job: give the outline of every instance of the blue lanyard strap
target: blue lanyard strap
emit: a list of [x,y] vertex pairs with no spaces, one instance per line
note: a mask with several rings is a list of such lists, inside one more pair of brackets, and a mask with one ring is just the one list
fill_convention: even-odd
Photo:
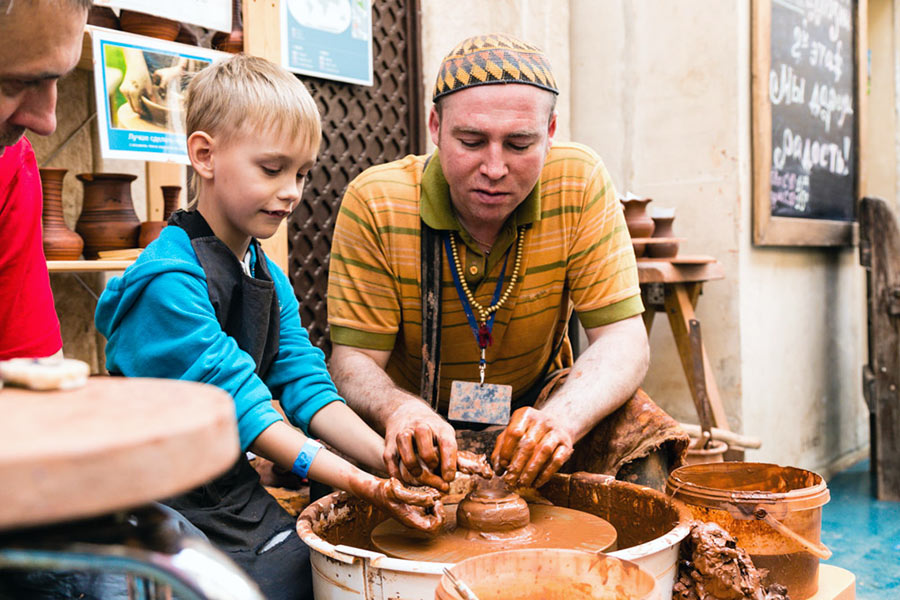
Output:
[[[454,233],[448,232],[444,239],[444,244],[456,289],[468,321],[479,347],[482,351],[492,343],[492,329],[496,313],[492,312],[486,322],[479,324],[476,320],[471,306],[463,290],[458,269],[463,267],[457,265],[453,257],[450,242],[450,236]],[[502,269],[490,304],[494,305],[499,299],[502,287],[509,255],[509,249],[505,255]]]

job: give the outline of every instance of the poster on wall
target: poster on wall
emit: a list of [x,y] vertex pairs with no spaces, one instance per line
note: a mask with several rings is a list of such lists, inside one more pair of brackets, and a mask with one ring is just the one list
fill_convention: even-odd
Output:
[[104,158],[189,163],[186,150],[186,138],[183,126],[183,95],[191,75],[227,54],[191,46],[99,29],[91,28],[94,68],[94,79],[101,153]]
[[232,9],[231,2],[224,0],[94,0],[94,5],[136,11],[170,19],[181,22],[185,22],[223,32],[229,32],[232,28]]
[[372,11],[371,0],[281,0],[281,47],[282,65],[292,72],[333,80],[370,86],[373,84],[372,27]]

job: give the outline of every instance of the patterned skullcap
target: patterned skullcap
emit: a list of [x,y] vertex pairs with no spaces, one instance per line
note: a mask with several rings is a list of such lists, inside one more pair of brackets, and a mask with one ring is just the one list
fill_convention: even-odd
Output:
[[455,91],[479,85],[501,83],[520,83],[533,85],[557,94],[559,90],[551,71],[548,59],[540,49],[535,46],[503,34],[490,34],[467,38],[456,47],[443,59],[433,92],[433,101]]

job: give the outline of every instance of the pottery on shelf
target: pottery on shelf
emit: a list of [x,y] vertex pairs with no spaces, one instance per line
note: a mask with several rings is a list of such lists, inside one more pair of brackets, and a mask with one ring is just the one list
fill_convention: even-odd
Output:
[[120,29],[119,19],[111,8],[98,6],[93,6],[90,10],[87,22],[87,24],[94,26],[117,30]]
[[122,30],[127,32],[170,41],[174,41],[177,37],[181,27],[180,22],[139,12],[128,10],[121,10],[119,17],[120,26]]
[[169,217],[179,208],[179,199],[181,188],[182,187],[173,185],[171,186],[161,186],[162,193],[164,201],[164,208],[163,221],[168,221]]
[[42,228],[43,248],[46,260],[77,260],[81,255],[84,244],[81,236],[69,229],[63,218],[62,197],[63,181],[68,169],[54,168],[39,169],[43,193]]
[[232,31],[229,33],[220,32],[214,35],[212,41],[213,47],[218,50],[231,53],[239,53],[243,51],[242,1],[243,0],[232,0]]
[[178,34],[175,40],[178,43],[195,46],[199,46],[199,41],[197,36],[191,27],[183,23],[181,23]]
[[98,251],[117,250],[137,247],[140,226],[140,222],[134,210],[130,185],[138,177],[130,174],[108,173],[84,173],[76,176],[84,185],[84,202],[82,212],[75,230],[84,238],[84,254],[86,259],[96,259]]
[[[680,242],[676,241],[648,245],[646,252],[648,257],[661,258],[673,257],[677,255]],[[671,216],[653,216],[652,219],[655,225],[653,236],[655,238],[674,238],[673,228],[674,214]]]
[[647,205],[653,200],[649,198],[620,199],[624,209],[624,214],[629,233],[632,238],[640,238],[651,237],[654,230],[654,223],[647,211]]
[[140,224],[140,228],[138,240],[138,247],[145,248],[153,241],[158,238],[163,228],[167,226],[167,221],[145,221]]

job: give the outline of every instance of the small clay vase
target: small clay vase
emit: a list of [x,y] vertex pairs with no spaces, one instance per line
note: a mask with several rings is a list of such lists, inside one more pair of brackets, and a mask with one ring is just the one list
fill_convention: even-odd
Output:
[[177,37],[181,26],[179,22],[172,20],[147,14],[129,10],[121,10],[119,18],[120,25],[122,30],[127,32],[170,41],[174,41]]
[[141,248],[145,248],[153,241],[158,238],[163,228],[167,225],[167,221],[145,221],[140,224],[140,228],[138,240],[138,246]]
[[647,211],[647,205],[653,200],[649,198],[636,198],[627,200],[621,200],[624,210],[625,218],[629,233],[632,238],[643,238],[652,236],[654,229],[654,223]]
[[46,260],[77,260],[81,255],[84,243],[81,236],[69,229],[63,218],[62,197],[63,181],[68,169],[52,168],[47,168],[39,170],[43,193],[42,226],[43,248]]
[[[662,258],[673,257],[677,255],[679,246],[678,240],[670,242],[655,244],[648,244],[646,251],[647,257]],[[674,216],[668,216],[666,217],[651,217],[655,225],[653,235],[654,238],[674,238],[673,227]]]
[[110,29],[119,30],[120,26],[119,19],[111,8],[98,6],[93,6],[90,10],[87,22],[90,25]]
[[140,222],[134,210],[130,185],[138,177],[130,174],[106,173],[85,173],[76,176],[84,185],[84,206],[75,230],[84,238],[84,258],[96,259],[99,251],[126,249],[137,247],[140,227]]
[[164,210],[163,221],[168,221],[169,217],[179,208],[179,197],[181,189],[181,186],[161,186],[162,193],[164,201]]
[[232,0],[232,31],[228,34],[221,32],[214,35],[212,41],[214,48],[221,51],[232,53],[239,53],[243,51],[242,3],[242,0]]

